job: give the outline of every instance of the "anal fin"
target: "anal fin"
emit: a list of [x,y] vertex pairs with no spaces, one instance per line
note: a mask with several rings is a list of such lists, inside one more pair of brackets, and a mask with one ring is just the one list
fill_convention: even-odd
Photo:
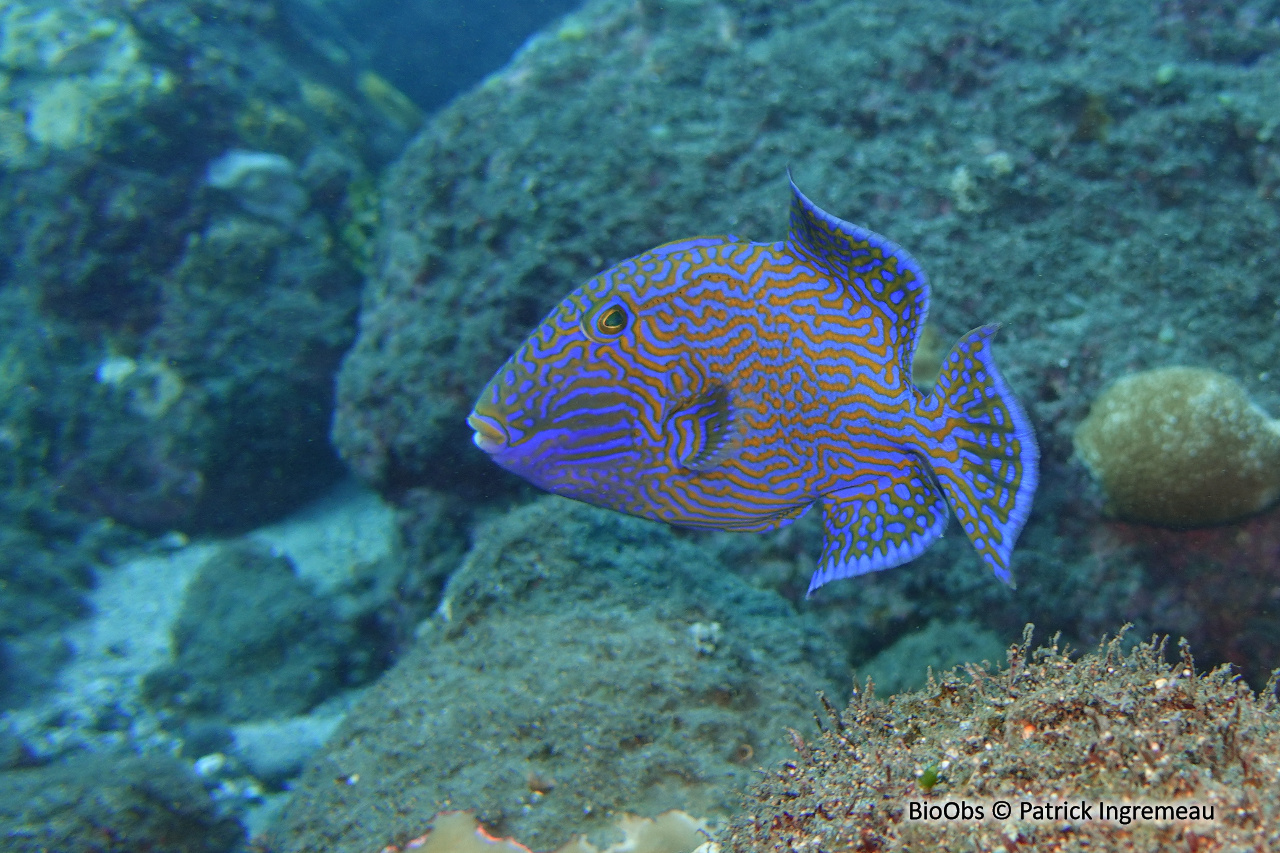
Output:
[[892,568],[915,558],[944,532],[949,516],[946,503],[919,458],[903,453],[900,466],[858,475],[848,486],[822,496],[825,531],[824,549],[808,589],[809,596],[819,587],[834,580]]

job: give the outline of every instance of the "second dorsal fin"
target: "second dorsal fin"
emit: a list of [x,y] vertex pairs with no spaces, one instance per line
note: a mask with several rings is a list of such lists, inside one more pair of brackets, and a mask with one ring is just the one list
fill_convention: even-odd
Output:
[[907,251],[881,235],[833,216],[820,209],[801,192],[789,176],[792,198],[789,243],[792,248],[825,267],[832,276],[846,285],[855,302],[876,308],[890,322],[890,343],[898,352],[903,375],[909,377],[918,340],[928,312],[930,294],[926,276],[919,265]]

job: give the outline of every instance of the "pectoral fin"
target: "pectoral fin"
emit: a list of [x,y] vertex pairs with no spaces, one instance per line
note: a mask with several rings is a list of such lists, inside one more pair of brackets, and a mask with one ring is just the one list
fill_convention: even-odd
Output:
[[709,470],[731,456],[741,445],[735,411],[729,388],[717,383],[709,386],[704,392],[682,404],[669,415],[665,425],[668,441],[675,463],[684,468],[695,471]]

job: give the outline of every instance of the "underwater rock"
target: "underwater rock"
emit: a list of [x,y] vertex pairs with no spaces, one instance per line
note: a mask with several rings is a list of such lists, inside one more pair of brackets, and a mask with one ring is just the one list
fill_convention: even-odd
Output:
[[[73,550],[65,553],[50,550],[43,538],[7,519],[0,523],[0,611],[0,641],[33,631],[51,631],[72,620],[89,615],[89,606],[86,594],[93,584],[91,564],[88,555]],[[4,685],[0,687],[0,698],[13,699],[5,688],[18,681],[15,672],[34,662],[28,656],[13,661]]]
[[340,716],[317,714],[286,719],[242,723],[233,728],[234,752],[254,778],[271,787],[278,788],[299,775],[308,759],[318,751],[340,722]]
[[[1280,760],[1280,719],[1271,682],[1260,696],[1236,679],[1229,667],[1198,673],[1185,644],[1172,666],[1166,659],[1163,641],[1144,643],[1126,653],[1120,638],[1074,660],[1057,645],[1032,649],[1029,625],[1023,641],[1009,649],[1006,666],[994,672],[972,665],[940,674],[922,690],[883,701],[860,691],[816,741],[796,742],[797,755],[754,788],[732,826],[719,837],[724,853],[762,853],[798,849],[906,851],[971,849],[1163,851],[1177,849],[1225,851],[1274,846],[1280,838],[1280,803],[1270,794],[1273,769]],[[1195,806],[1202,812],[1198,819],[1154,820],[1101,812],[1103,801],[1112,808],[1138,803]],[[939,807],[948,802],[984,810],[951,820],[912,819],[911,805]],[[1025,811],[1023,805],[1092,804],[1089,815]],[[1011,806],[1010,814],[991,814],[1000,800]]]
[[[0,724],[0,772],[34,766],[39,763],[30,747],[14,729],[12,724]],[[6,677],[3,647],[0,647],[0,674]]]
[[[25,131],[33,154],[84,149],[98,150],[118,146],[122,127],[147,109],[163,110],[164,102],[176,99],[178,77],[167,69],[144,61],[145,43],[133,24],[103,4],[88,2],[56,3],[6,3],[4,26],[0,30],[0,67],[20,75],[14,86],[7,83],[0,99],[15,107],[21,104],[26,117]],[[6,158],[5,166],[27,167],[37,162],[20,156]]]
[[[54,649],[59,629],[89,612],[87,594],[93,583],[94,549],[110,537],[110,530],[84,531],[78,520],[53,508],[56,485],[47,475],[50,452],[54,442],[45,429],[53,413],[75,405],[73,398],[84,387],[81,381],[67,385],[59,383],[60,369],[55,354],[66,338],[42,326],[29,294],[0,285],[0,375],[0,708],[22,701],[35,685],[45,684],[61,659],[55,655],[33,654],[33,648]],[[29,643],[7,644],[35,631]]]
[[[408,130],[382,113],[357,86],[358,69],[342,59],[340,30],[320,38],[274,2],[188,4],[167,0],[121,6],[108,0],[10,0],[0,12],[0,283],[34,307],[25,322],[44,338],[40,417],[0,425],[37,465],[16,499],[48,503],[56,493],[59,510],[112,519],[150,531],[242,529],[289,510],[340,475],[340,464],[326,443],[334,370],[351,337],[365,249],[342,237],[363,213],[348,205],[349,195],[365,199],[372,176],[404,139]],[[122,365],[131,362],[138,368],[131,376],[99,371],[97,384],[86,375],[85,364]],[[325,160],[322,187],[306,164]],[[57,483],[38,495],[41,480]]]
[[1108,512],[1122,519],[1178,527],[1194,527],[1230,521],[1261,510],[1280,497],[1280,421],[1273,420],[1249,399],[1245,389],[1229,377],[1207,369],[1169,366],[1122,377],[1100,395],[1074,434],[1077,453],[1104,490]]
[[186,763],[167,755],[81,755],[59,765],[0,772],[0,836],[10,853],[122,853],[145,850],[154,853],[229,853],[242,849],[244,831],[234,818],[219,814],[213,801]]
[[1152,576],[1161,582],[1148,584],[1141,594],[1157,600],[1152,622],[1160,631],[1172,625],[1198,649],[1210,651],[1216,660],[1228,661],[1254,689],[1262,689],[1280,660],[1280,613],[1274,605],[1277,573],[1280,562],[1280,504],[1237,522],[1218,526],[1184,529],[1114,522],[1099,527],[1091,537],[1097,550],[1128,554],[1152,568]]
[[965,620],[947,622],[935,619],[919,630],[906,634],[855,670],[858,679],[871,678],[879,694],[887,695],[919,689],[925,685],[930,667],[935,673],[969,662],[1002,660],[1006,646],[999,637],[976,622]]
[[[492,833],[515,836],[536,849],[552,849],[579,833],[603,841],[621,811],[649,817],[675,807],[703,817],[728,815],[756,769],[786,754],[786,726],[810,730],[815,690],[840,691],[843,656],[815,626],[775,594],[752,589],[700,548],[663,527],[557,498],[545,498],[483,525],[464,564],[451,579],[437,617],[423,625],[417,643],[352,709],[319,758],[305,772],[269,841],[274,851],[360,853],[423,834],[438,810],[473,809]],[[720,625],[713,645],[694,626]]]
[[188,587],[173,631],[174,663],[146,675],[143,690],[148,702],[180,712],[185,716],[239,721],[294,715],[308,710],[343,686],[346,655],[353,638],[350,628],[341,621],[329,601],[318,596],[311,585],[298,577],[289,559],[248,544],[230,545],[207,560]]

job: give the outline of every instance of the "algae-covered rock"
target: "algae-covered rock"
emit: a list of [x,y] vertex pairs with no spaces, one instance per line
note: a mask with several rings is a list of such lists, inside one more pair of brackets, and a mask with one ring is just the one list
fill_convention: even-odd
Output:
[[919,630],[905,635],[857,668],[857,676],[872,679],[879,694],[886,695],[919,689],[926,683],[930,668],[937,672],[968,662],[997,661],[1003,658],[1005,645],[998,636],[978,623],[968,620],[944,621],[935,619]]
[[[7,4],[0,29],[0,67],[23,78],[5,87],[0,99],[22,106],[27,117],[25,129],[31,144],[37,151],[50,152],[117,147],[121,142],[122,127],[144,110],[158,108],[160,101],[177,99],[177,77],[163,66],[153,65],[144,58],[145,42],[129,20],[102,4],[79,0],[54,4],[25,2]],[[6,167],[31,165],[24,156],[12,156]]]
[[9,853],[134,853],[145,850],[154,853],[228,853],[241,849],[245,834],[236,819],[219,814],[212,799],[186,764],[167,755],[102,756],[81,755],[61,765],[0,772],[0,837]]
[[706,552],[662,527],[553,497],[485,524],[465,563],[451,580],[439,616],[424,627],[414,648],[361,700],[302,779],[273,836],[273,850],[337,853],[378,850],[391,839],[419,837],[441,809],[473,809],[491,831],[549,850],[577,835],[608,836],[620,811],[652,816],[675,807],[703,817],[729,814],[757,768],[785,755],[788,727],[810,730],[816,690],[841,691],[841,654],[777,595],[749,588]]
[[1265,508],[1280,496],[1280,421],[1273,420],[1250,400],[1245,390],[1231,378],[1204,368],[1168,367],[1122,377],[1101,394],[1075,433],[1076,451],[1102,487],[1110,513],[1123,519],[1179,527],[1194,527],[1233,520]]
[[[54,446],[56,430],[47,429],[87,382],[59,383],[54,352],[66,340],[42,322],[28,295],[0,285],[0,375],[0,662],[0,707],[20,702],[31,688],[49,679],[51,664],[61,663],[62,655],[35,653],[35,647],[46,647],[52,653],[60,642],[55,633],[88,612],[87,592],[93,583],[92,547],[104,537],[85,533],[75,545],[66,543],[67,535],[80,526],[53,506],[57,485],[46,474]],[[23,644],[18,638],[33,632],[40,635]],[[8,641],[19,643],[6,649]]]
[[[973,665],[943,673],[922,690],[882,701],[860,692],[815,742],[797,744],[797,755],[758,784],[720,842],[725,853],[770,853],[777,850],[880,851],[963,850],[1086,851],[1227,851],[1274,848],[1280,841],[1280,805],[1271,793],[1280,757],[1280,713],[1271,682],[1260,696],[1236,679],[1227,667],[1199,674],[1184,644],[1179,662],[1168,663],[1163,642],[1143,643],[1126,654],[1118,638],[1075,660],[1056,645],[1032,650],[1029,626],[1023,642],[1009,649],[1007,666],[995,672]],[[1113,809],[1143,804],[1185,807],[1181,818],[1103,812],[1104,803]],[[1090,804],[1090,813],[1052,810],[1064,805]],[[911,809],[937,809],[935,820]],[[1188,818],[1193,805],[1200,817]]]
[[343,686],[347,648],[352,639],[350,628],[342,622],[329,601],[317,595],[311,585],[298,577],[287,556],[274,556],[252,545],[233,545],[207,559],[188,588],[173,632],[174,664],[148,674],[143,688],[151,702],[179,710],[185,715],[215,717],[233,721],[292,715],[306,711]]
[[[241,528],[296,506],[339,475],[338,461],[326,442],[334,369],[352,337],[364,249],[343,238],[357,214],[348,202],[405,138],[406,129],[368,101],[334,41],[320,38],[277,0],[119,3],[102,0],[11,0],[0,9],[0,287],[25,297],[48,336],[45,390],[55,387],[36,422],[4,424],[22,445],[46,447],[35,479],[55,480],[59,507],[153,531]],[[128,376],[111,367],[130,363],[138,368]]]

